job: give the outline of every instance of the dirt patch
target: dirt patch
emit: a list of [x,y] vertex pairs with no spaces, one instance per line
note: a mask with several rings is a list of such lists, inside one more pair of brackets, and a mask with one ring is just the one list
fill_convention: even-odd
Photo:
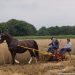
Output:
[[[63,62],[54,62],[54,63],[49,62],[49,63],[31,64],[31,65],[26,64],[26,65],[3,65],[3,66],[0,66],[0,75],[58,75],[58,74],[63,73],[65,74],[65,73],[75,73],[75,65],[74,64],[67,61],[63,61]],[[68,64],[65,64],[65,63],[67,63],[67,62],[70,63],[70,66],[68,66]],[[75,63],[75,62],[74,63]],[[65,65],[64,64],[65,64]]]

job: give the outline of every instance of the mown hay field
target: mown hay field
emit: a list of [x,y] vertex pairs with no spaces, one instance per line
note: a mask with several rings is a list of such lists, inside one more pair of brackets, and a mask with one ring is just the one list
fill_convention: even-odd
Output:
[[[29,64],[27,63],[29,59],[30,55],[28,51],[22,54],[17,54],[16,59],[20,61],[22,63],[20,64],[11,65],[11,56],[6,43],[0,44],[0,75],[63,75],[61,74],[67,75],[65,74],[69,75],[67,74],[71,75],[75,75],[75,54],[74,56],[75,52],[75,45],[74,47],[75,43],[75,39],[71,39],[72,45],[73,43],[72,52],[72,56],[71,63],[69,60],[61,62],[62,61],[58,62],[43,62],[41,59],[41,62],[36,64],[33,64],[35,63]],[[34,40],[38,43],[39,49],[39,50],[43,50],[47,51],[48,45],[50,43],[50,39],[36,39],[38,40]],[[59,39],[60,44],[60,48],[64,47],[65,43],[66,43],[66,39]],[[40,55],[42,56],[41,53]]]

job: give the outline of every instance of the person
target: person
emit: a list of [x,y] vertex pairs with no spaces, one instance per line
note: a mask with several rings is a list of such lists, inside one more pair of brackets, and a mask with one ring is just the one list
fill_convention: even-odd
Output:
[[55,51],[55,50],[59,49],[59,41],[55,38],[53,37],[51,38],[52,42],[48,45],[51,47],[48,48],[48,52],[54,53]]
[[67,42],[64,48],[62,48],[59,52],[59,54],[63,55],[63,53],[64,55],[67,51],[69,54],[72,49],[72,44],[69,38],[68,37]]

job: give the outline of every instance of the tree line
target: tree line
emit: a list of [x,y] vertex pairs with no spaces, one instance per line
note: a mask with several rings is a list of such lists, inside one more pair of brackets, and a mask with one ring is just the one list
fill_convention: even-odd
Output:
[[35,35],[43,36],[50,35],[75,35],[75,26],[60,26],[62,27],[56,26],[47,28],[45,27],[41,27],[38,31],[35,27],[35,26],[27,22],[19,20],[13,19],[10,20],[6,22],[0,23],[0,31],[6,32],[6,31],[10,33],[11,35],[18,36],[22,36]]

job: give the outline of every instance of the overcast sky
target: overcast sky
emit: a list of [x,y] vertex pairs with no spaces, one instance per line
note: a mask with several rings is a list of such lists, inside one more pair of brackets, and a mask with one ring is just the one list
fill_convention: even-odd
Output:
[[50,26],[54,26],[58,25],[56,26],[69,25],[75,25],[75,0],[0,0],[0,22],[4,22],[8,21],[8,20],[13,18],[16,19],[26,21],[32,24],[38,29],[43,26],[50,27]]

